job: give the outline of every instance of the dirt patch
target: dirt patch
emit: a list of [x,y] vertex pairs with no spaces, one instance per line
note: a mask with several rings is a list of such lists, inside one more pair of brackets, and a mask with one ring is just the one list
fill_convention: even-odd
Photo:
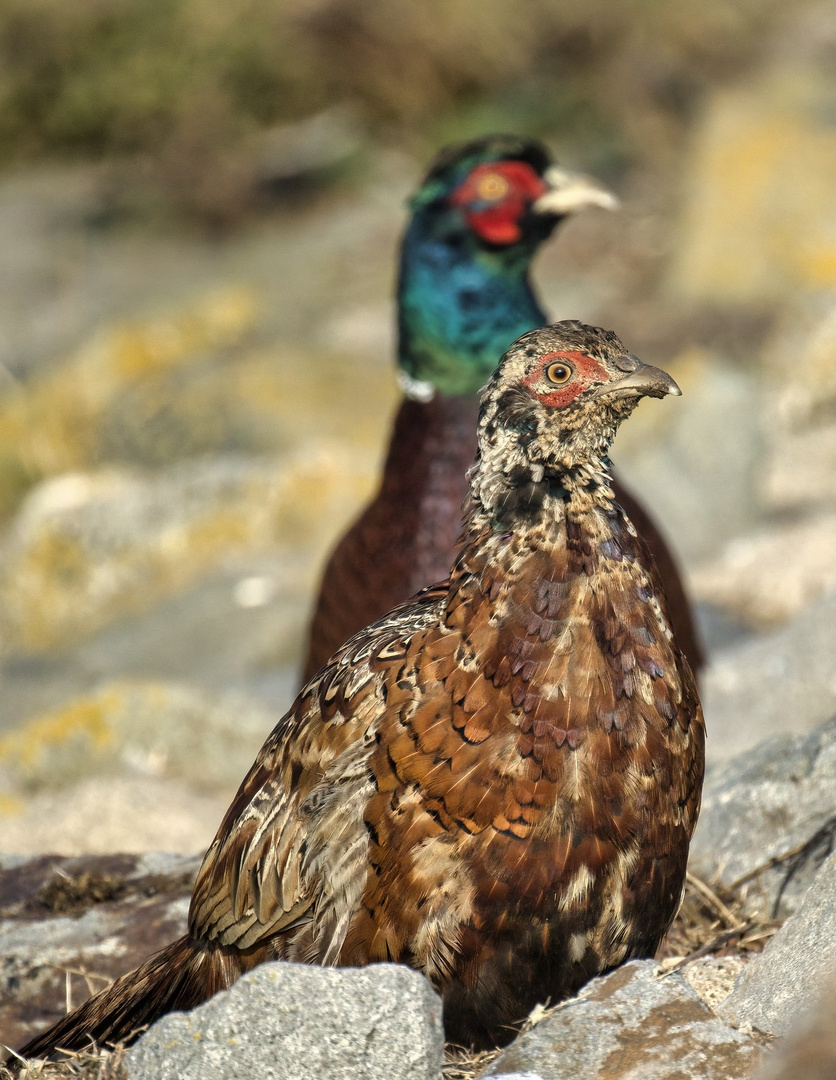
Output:
[[41,889],[33,899],[32,904],[53,914],[76,916],[80,915],[95,905],[122,898],[127,890],[127,884],[123,878],[84,872],[77,876],[58,875]]

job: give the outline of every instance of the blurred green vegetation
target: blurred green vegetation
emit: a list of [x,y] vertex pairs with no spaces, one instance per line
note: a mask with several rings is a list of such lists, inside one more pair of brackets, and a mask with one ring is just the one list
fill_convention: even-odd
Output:
[[217,138],[221,142],[252,127],[295,115],[322,103],[306,75],[306,63],[288,20],[280,16],[281,6],[231,0],[225,3],[189,0],[80,0],[72,5],[50,0],[7,0],[0,8],[0,145],[4,156],[29,156],[47,151],[77,151],[92,155],[157,148],[184,124],[195,124],[197,112],[207,113],[218,126]]
[[496,0],[73,0],[0,0],[0,162],[11,163],[58,155],[108,160],[140,155],[148,176],[181,205],[222,215],[252,187],[254,145],[260,133],[337,105],[347,107],[364,133],[413,148],[421,154],[446,139],[501,127],[562,136],[580,150],[587,165],[608,171],[635,155],[664,154],[707,82],[740,71],[757,50],[765,29],[789,7],[774,0],[707,0],[696,6],[673,0],[529,0],[524,6]]

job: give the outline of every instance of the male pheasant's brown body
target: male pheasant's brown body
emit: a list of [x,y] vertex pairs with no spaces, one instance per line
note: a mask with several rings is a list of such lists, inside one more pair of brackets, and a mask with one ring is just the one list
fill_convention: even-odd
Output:
[[461,532],[461,509],[468,487],[466,475],[477,453],[475,436],[479,402],[475,396],[444,397],[438,394],[425,403],[404,398],[397,411],[379,492],[337,544],[325,568],[310,630],[309,650],[303,668],[303,684],[313,677],[348,638],[430,584],[447,576]]
[[[480,450],[464,544],[449,578],[354,637],[302,692],[266,743],[217,832],[197,880],[188,936],[28,1047],[27,1054],[129,1035],[131,1027],[171,1008],[188,1007],[266,958],[355,966],[384,959],[405,962],[424,972],[442,994],[447,1037],[466,1043],[504,1042],[537,1002],[568,995],[592,975],[634,956],[652,956],[676,911],[698,810],[703,768],[703,720],[690,670],[675,641],[653,561],[613,498],[601,458],[617,425],[641,393],[674,392],[674,383],[626,354],[613,335],[561,323],[520,339],[489,388],[480,421]],[[538,364],[546,345],[582,342],[590,354],[577,361],[578,405],[557,408]],[[520,379],[532,366],[536,393]],[[546,354],[580,358],[578,350]]]

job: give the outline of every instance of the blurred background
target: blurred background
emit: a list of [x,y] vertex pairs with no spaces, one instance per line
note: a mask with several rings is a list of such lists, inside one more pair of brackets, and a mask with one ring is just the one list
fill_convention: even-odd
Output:
[[719,762],[773,732],[810,730],[834,713],[836,690],[836,8],[816,0],[624,0],[530,0],[524,7],[490,0],[7,0],[0,1],[0,851],[203,850],[259,745],[292,699],[312,595],[326,550],[374,487],[395,404],[393,275],[406,198],[441,144],[495,130],[542,136],[563,164],[595,174],[621,196],[620,213],[590,212],[568,222],[537,259],[535,280],[548,311],[614,328],[635,353],[673,372],[684,398],[645,405],[620,434],[613,457],[668,533],[688,574],[712,663],[704,682],[710,761]]

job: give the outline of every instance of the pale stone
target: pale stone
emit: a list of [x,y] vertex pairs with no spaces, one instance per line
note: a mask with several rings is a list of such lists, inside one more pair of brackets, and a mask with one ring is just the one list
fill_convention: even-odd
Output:
[[809,512],[811,507],[836,505],[836,316],[836,294],[828,293],[823,297],[817,294],[795,298],[783,315],[765,350],[764,362],[770,385],[764,428],[767,446],[763,483],[763,496],[767,505],[780,511]]
[[708,1007],[713,1010],[732,993],[736,981],[748,960],[739,954],[719,957],[705,957],[699,958],[685,965],[680,969],[682,977]]
[[799,613],[811,603],[836,587],[836,513],[828,513],[794,524],[772,526],[734,539],[715,559],[694,569],[689,576],[694,595],[701,601],[711,603],[762,628],[778,626]]
[[834,287],[836,280],[836,222],[830,189],[832,175],[836,175],[836,131],[830,121],[831,85],[808,64],[790,63],[773,67],[743,85],[717,88],[709,97],[695,134],[690,163],[686,169],[688,193],[674,265],[669,280],[672,290],[691,301],[728,305],[780,301],[796,290]]
[[125,1057],[124,1070],[130,1080],[233,1080],[240,1077],[258,1077],[267,1080],[438,1080],[441,1068],[444,1043],[440,999],[424,976],[401,965],[383,964],[356,969],[336,969],[285,963],[266,963],[245,975],[231,988],[188,1013],[171,1013],[152,1025]]
[[517,1038],[481,1075],[482,1080],[507,1080],[514,1076],[532,1074],[539,1077],[570,1077],[574,1080],[632,1080],[637,1077],[648,1080],[740,1080],[750,1075],[762,1052],[750,1038],[720,1021],[678,972],[661,978],[654,961],[635,961],[587,984],[575,999],[566,1002]]
[[786,922],[761,953],[747,967],[730,996],[720,1007],[721,1014],[737,1026],[746,1025],[768,1034],[786,1035],[809,1009],[814,991],[836,978],[836,936],[833,931],[836,920],[836,854],[832,854],[822,866],[799,908]]
[[0,815],[3,851],[33,855],[43,852],[67,856],[116,852],[141,853],[163,849],[178,851],[204,851],[211,842],[236,789],[234,784],[224,784],[215,795],[194,792],[178,781],[123,776],[90,778],[70,786],[64,785],[23,799],[6,802]]
[[764,484],[764,498],[770,506],[783,510],[836,504],[836,424],[827,424],[810,429],[788,433],[769,453]]

